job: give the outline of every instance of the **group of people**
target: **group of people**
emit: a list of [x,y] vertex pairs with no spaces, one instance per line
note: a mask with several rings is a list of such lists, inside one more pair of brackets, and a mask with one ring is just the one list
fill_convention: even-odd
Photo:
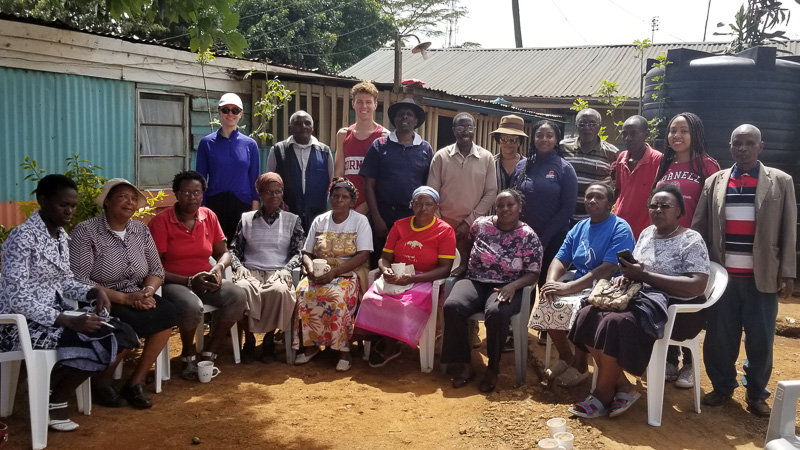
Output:
[[[705,313],[681,315],[672,338],[687,339],[707,328],[703,359],[714,389],[703,398],[710,406],[725,403],[738,385],[735,366],[742,329],[745,333],[747,404],[755,415],[769,415],[768,391],[778,294],[791,295],[795,270],[796,205],[791,177],[758,161],[763,144],[759,130],[750,124],[738,127],[731,136],[732,169],[724,170],[707,154],[701,119],[688,111],[671,119],[663,153],[648,146],[648,122],[639,115],[625,121],[622,134],[627,150],[621,152],[598,137],[601,115],[590,108],[577,113],[578,137],[564,140],[559,125],[545,119],[533,125],[529,152],[523,118],[509,114],[491,134],[501,148],[496,156],[474,143],[475,118],[463,112],[453,118],[454,144],[435,151],[415,130],[427,120],[424,109],[408,98],[388,107],[391,132],[374,122],[378,90],[365,81],[351,90],[356,123],[338,132],[334,151],[313,136],[313,118],[302,110],[290,117],[291,137],[270,149],[266,173],[261,173],[256,143],[237,130],[244,106],[236,94],[225,94],[218,104],[222,127],[199,142],[196,170],[175,174],[172,188],[177,201],[144,224],[132,217],[146,202],[138,188],[120,177],[107,181],[96,200],[104,213],[77,225],[68,238],[64,230],[77,206],[77,185],[64,175],[46,175],[35,190],[40,209],[13,231],[3,246],[0,312],[26,315],[34,347],[59,350],[59,361],[51,375],[50,428],[71,432],[79,426],[66,416],[69,392],[91,375],[95,401],[103,406],[149,408],[153,402],[144,391],[145,377],[175,327],[180,330],[182,378],[197,379],[197,360],[215,361],[219,345],[237,322],[244,333],[242,363],[274,360],[278,329],[297,352],[294,364],[307,364],[325,347],[338,353],[337,372],[352,368],[351,346],[357,338],[371,341],[368,365],[380,368],[399,356],[404,343],[415,349],[435,307],[443,317],[441,363],[451,366],[453,388],[466,387],[477,374],[472,354],[475,339],[468,318],[479,311],[485,314],[487,366],[477,388],[488,393],[496,388],[503,350],[514,343],[508,337],[511,317],[518,313],[530,315],[529,327],[549,334],[560,356],[545,375],[561,386],[575,386],[589,377],[587,355],[592,355],[598,375],[597,388],[569,411],[584,418],[624,413],[641,396],[623,373],[643,374],[671,302],[703,302],[711,260],[725,266],[732,278],[721,300]],[[602,278],[617,286],[642,281],[644,298],[622,311],[602,310],[585,302],[590,289]],[[692,387],[691,355],[676,348],[669,352],[666,377],[682,387]],[[118,392],[111,383],[115,368],[130,349],[140,345],[145,342],[137,367]],[[193,339],[206,305],[216,307],[209,338],[198,356]],[[539,296],[533,311],[521,311],[523,287],[539,284]],[[1,326],[0,349],[9,350],[19,346],[15,327]],[[458,276],[447,298],[433,298],[433,281]],[[368,284],[370,268],[378,270],[375,282]],[[617,256],[632,250],[633,262]],[[255,334],[264,334],[258,353]],[[82,351],[104,344],[106,351]]]

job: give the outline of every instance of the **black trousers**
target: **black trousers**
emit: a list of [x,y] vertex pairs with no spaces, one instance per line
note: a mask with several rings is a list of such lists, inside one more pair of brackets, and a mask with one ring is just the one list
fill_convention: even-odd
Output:
[[232,243],[235,234],[236,228],[241,218],[242,214],[252,210],[252,205],[241,202],[237,196],[230,192],[224,192],[205,198],[205,206],[212,210],[217,216],[221,227],[229,245]]
[[486,283],[465,279],[457,281],[443,307],[444,321],[444,332],[441,359],[443,364],[462,363],[469,363],[471,356],[471,335],[468,323],[468,317],[476,313],[483,312],[485,316],[485,321],[488,363],[488,368],[498,370],[503,347],[508,334],[511,316],[520,311],[522,298],[522,289],[518,289],[510,302],[497,302],[497,293],[494,289],[503,287],[506,283]]

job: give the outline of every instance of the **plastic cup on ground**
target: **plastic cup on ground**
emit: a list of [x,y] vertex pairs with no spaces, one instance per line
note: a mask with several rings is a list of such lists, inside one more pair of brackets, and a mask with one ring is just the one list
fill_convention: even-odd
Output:
[[572,450],[573,448],[574,434],[567,432],[559,432],[554,435],[554,437],[558,442],[560,446],[567,450]]
[[565,418],[555,417],[557,418],[552,418],[547,421],[547,425],[549,432],[552,437],[555,437],[555,434],[561,432],[567,432],[567,422]]
[[553,438],[546,438],[538,441],[538,449],[561,450],[565,450],[564,447],[559,446],[559,441]]

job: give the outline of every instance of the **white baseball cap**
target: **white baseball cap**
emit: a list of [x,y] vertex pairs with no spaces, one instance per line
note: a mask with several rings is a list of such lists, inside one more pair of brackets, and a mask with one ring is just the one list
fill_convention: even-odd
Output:
[[237,94],[231,93],[225,93],[221,98],[218,105],[220,107],[227,105],[232,105],[236,106],[240,109],[243,109],[243,104],[241,98]]

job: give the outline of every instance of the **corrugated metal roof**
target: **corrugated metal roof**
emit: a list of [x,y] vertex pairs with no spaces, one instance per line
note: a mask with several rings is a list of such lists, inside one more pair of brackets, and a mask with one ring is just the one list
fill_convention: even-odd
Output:
[[[603,79],[620,84],[620,94],[638,99],[641,70],[638,53],[633,45],[616,45],[545,48],[499,49],[431,49],[427,60],[411,53],[410,49],[403,49],[403,78],[422,79],[426,87],[443,90],[456,95],[481,96],[560,98],[591,97],[596,93]],[[340,74],[344,76],[387,83],[393,82],[394,50],[389,47],[377,51]],[[685,48],[712,53],[724,51],[727,43],[684,43],[654,45],[645,51],[645,58],[656,58],[660,52],[676,48]],[[780,48],[800,56],[800,40],[795,40]]]

